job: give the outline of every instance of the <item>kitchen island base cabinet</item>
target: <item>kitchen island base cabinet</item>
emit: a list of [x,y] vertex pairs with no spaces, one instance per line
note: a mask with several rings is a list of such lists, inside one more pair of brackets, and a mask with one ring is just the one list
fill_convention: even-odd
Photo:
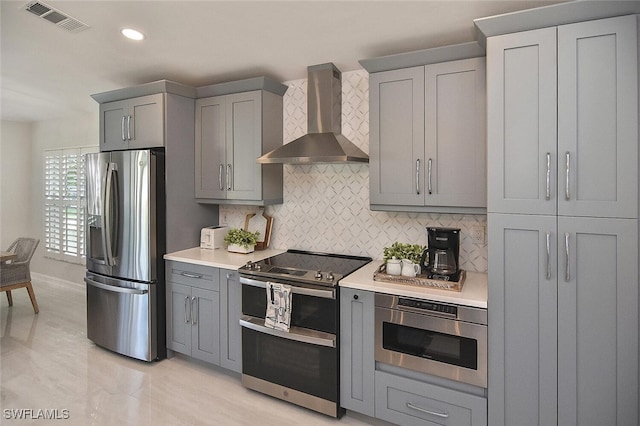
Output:
[[241,372],[241,329],[239,323],[241,312],[241,288],[237,271],[172,261],[166,261],[167,277],[167,349],[237,372]]
[[463,426],[480,426],[487,425],[487,399],[479,396],[469,394],[391,374],[381,371],[375,371],[376,417],[403,426],[440,425]]

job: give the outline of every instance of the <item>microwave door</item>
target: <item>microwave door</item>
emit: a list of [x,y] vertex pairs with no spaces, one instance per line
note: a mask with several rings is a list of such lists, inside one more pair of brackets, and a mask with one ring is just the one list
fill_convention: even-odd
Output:
[[155,219],[156,215],[155,206],[156,165],[155,156],[148,150],[112,152],[111,160],[113,164],[115,179],[114,191],[117,196],[117,220],[114,220],[114,253],[115,263],[112,275],[122,278],[146,282],[156,281],[155,258]]

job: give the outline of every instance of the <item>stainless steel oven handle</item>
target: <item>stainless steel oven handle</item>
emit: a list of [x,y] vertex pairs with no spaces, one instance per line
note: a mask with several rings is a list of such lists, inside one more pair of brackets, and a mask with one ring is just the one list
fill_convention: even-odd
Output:
[[[333,289],[325,290],[294,286],[289,285],[287,286],[291,287],[291,293],[316,297],[331,299],[335,299],[335,290]],[[241,277],[239,281],[243,284],[249,285],[266,289],[267,282],[265,281],[251,279],[249,278]],[[275,283],[277,281],[271,281]],[[288,285],[286,284],[282,283],[283,285]]]
[[[262,333],[289,340],[321,346],[336,348],[336,339],[334,335],[332,338],[326,338],[318,336],[300,334],[292,331],[287,332],[270,328],[263,325],[264,319],[243,315],[239,322],[242,327]],[[329,333],[321,333],[325,335]]]
[[84,277],[84,282],[91,286],[112,292],[141,295],[146,294],[149,292],[147,290],[143,290],[114,286],[101,283],[92,280]]
[[450,414],[446,413],[442,413],[425,409],[415,405],[410,402],[406,403],[406,405],[408,408],[428,414],[438,417],[443,418],[448,418]]

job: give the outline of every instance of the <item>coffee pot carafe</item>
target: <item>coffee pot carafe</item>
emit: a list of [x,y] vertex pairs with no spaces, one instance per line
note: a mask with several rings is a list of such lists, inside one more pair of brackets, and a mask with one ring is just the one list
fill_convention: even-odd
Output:
[[427,227],[427,235],[428,245],[426,250],[422,257],[421,265],[426,271],[428,277],[432,279],[438,279],[448,281],[458,281],[460,277],[459,260],[460,229],[454,228],[449,228]]

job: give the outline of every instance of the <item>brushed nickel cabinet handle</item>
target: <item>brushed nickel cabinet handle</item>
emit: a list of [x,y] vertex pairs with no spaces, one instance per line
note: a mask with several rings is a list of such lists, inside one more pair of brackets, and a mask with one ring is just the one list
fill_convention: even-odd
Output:
[[224,164],[220,164],[219,169],[219,188],[221,191],[224,190],[223,182],[223,178]]
[[122,116],[121,129],[121,133],[122,141],[126,141],[125,128],[125,123],[126,117],[124,116]]
[[550,200],[551,196],[551,181],[550,183],[551,177],[550,178],[551,170],[551,154],[548,152],[546,155],[546,200]]
[[548,281],[551,277],[551,265],[550,244],[550,233],[546,231],[546,261],[547,265],[546,272],[546,277]]
[[232,188],[231,176],[232,174],[232,166],[233,165],[229,164],[227,166],[227,177],[226,175],[227,183],[227,190],[231,190]]
[[416,162],[416,194],[420,195],[420,183],[419,179],[420,163],[420,159],[417,159]]
[[565,155],[566,159],[566,179],[565,186],[566,184],[565,193],[565,198],[568,202],[570,199],[570,152],[567,151]]
[[565,233],[565,248],[566,262],[566,266],[565,281],[568,282],[571,280],[570,265],[570,235],[569,233]]
[[406,405],[408,408],[438,417],[443,418],[448,418],[450,414],[446,413],[442,413],[425,409],[421,407],[415,405],[410,402],[406,403]]
[[185,313],[184,320],[185,324],[189,324],[190,322],[191,310],[189,305],[189,309],[188,310],[189,300],[189,296],[185,296],[184,301],[184,309]]
[[191,300],[191,306],[192,304],[191,313],[191,322],[192,326],[197,324],[198,312],[199,307],[198,304],[198,300],[196,297],[192,297]]
[[127,118],[127,139],[130,141],[132,139],[131,136],[131,115],[128,115]]
[[432,160],[430,157],[428,160],[428,193],[431,194],[432,194]]

